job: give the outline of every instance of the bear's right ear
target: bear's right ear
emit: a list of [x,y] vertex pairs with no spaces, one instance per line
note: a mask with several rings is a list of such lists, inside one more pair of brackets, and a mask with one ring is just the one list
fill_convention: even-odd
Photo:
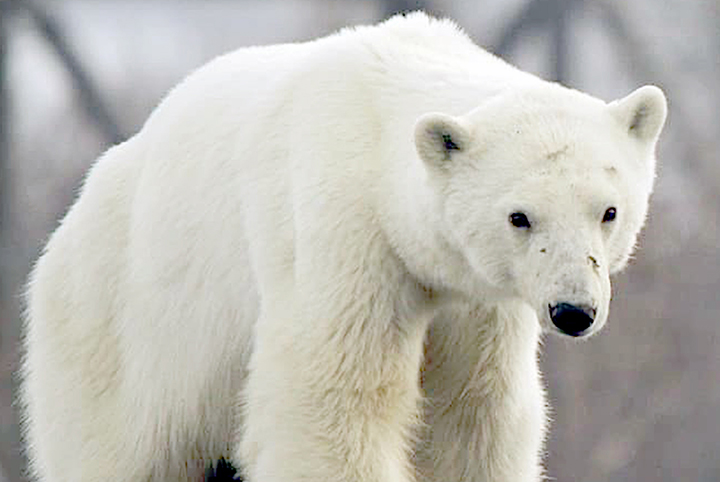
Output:
[[423,161],[432,165],[443,165],[450,161],[453,155],[466,149],[469,145],[470,135],[467,129],[454,117],[439,113],[429,113],[420,117],[415,126],[415,144],[418,154]]
[[667,113],[667,102],[663,91],[656,86],[646,85],[636,90],[622,99],[612,102],[609,106],[613,114],[624,126],[630,136],[647,143],[655,143],[664,125]]

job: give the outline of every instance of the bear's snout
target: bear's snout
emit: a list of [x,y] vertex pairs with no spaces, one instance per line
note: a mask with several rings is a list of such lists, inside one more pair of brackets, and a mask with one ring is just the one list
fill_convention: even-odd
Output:
[[549,306],[550,316],[553,323],[559,330],[565,334],[572,336],[582,336],[590,327],[594,321],[596,313],[595,309],[586,305],[574,305],[567,303],[559,303],[553,306]]

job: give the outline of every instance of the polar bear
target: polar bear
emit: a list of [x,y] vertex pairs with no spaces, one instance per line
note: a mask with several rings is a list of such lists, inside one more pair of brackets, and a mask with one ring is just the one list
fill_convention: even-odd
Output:
[[667,112],[662,90],[648,85],[611,104],[521,72],[478,47],[452,23],[417,13],[305,43],[241,49],[205,65],[172,91],[133,138],[111,149],[92,167],[79,197],[47,244],[29,281],[22,397],[32,469],[38,481],[66,482],[202,480],[204,468],[220,458],[231,460],[248,482],[538,481],[542,476],[540,455],[546,426],[543,390],[537,362],[538,342],[544,331],[582,337],[600,330],[608,315],[610,275],[625,266],[645,217],[654,177],[655,146]]

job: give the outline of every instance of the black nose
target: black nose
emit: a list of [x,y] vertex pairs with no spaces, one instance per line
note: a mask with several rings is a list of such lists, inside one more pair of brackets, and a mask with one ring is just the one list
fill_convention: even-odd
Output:
[[597,311],[594,308],[582,305],[577,306],[566,303],[558,303],[557,305],[549,307],[550,312],[550,316],[554,325],[565,334],[572,336],[581,336],[592,324]]

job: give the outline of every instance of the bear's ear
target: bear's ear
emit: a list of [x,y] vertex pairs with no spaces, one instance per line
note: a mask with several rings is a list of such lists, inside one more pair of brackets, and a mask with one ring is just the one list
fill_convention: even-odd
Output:
[[647,85],[639,88],[627,96],[610,104],[609,107],[612,113],[622,124],[626,129],[629,135],[647,143],[655,143],[663,127],[667,112],[667,102],[663,91],[655,86]]
[[446,114],[434,113],[429,113],[420,117],[415,126],[415,143],[418,154],[424,162],[434,165],[441,165],[451,160],[454,154],[464,151],[469,146],[470,135],[467,129],[455,118]]

